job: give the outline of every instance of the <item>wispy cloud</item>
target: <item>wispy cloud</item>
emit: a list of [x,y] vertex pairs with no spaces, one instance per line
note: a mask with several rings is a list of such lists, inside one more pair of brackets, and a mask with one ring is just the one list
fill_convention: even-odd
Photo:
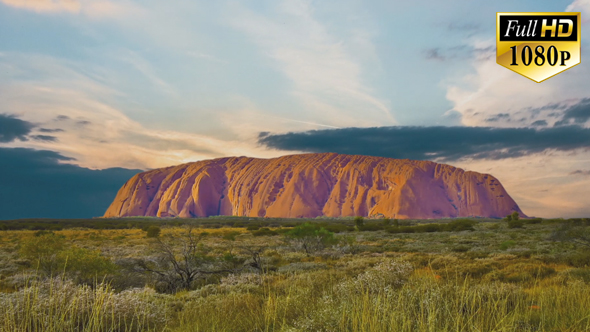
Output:
[[[349,125],[356,121],[367,122],[395,123],[386,102],[373,95],[370,89],[362,83],[362,66],[348,54],[342,40],[333,36],[323,24],[314,17],[314,9],[311,3],[304,1],[282,1],[274,8],[273,17],[264,16],[237,5],[233,7],[231,24],[245,33],[260,46],[261,52],[274,60],[276,65],[293,83],[293,93],[308,109],[307,114],[302,110],[301,115],[309,115],[313,114],[331,125],[343,125],[347,120]],[[324,114],[317,114],[320,110]]]
[[[268,153],[255,146],[255,136],[250,143],[243,139],[238,141],[231,138],[225,140],[195,133],[162,129],[155,125],[147,126],[132,119],[117,107],[117,101],[120,96],[119,92],[70,68],[69,63],[57,59],[19,54],[9,54],[0,59],[0,66],[3,61],[8,61],[16,73],[26,73],[35,72],[35,80],[27,79],[26,83],[16,79],[3,82],[3,87],[0,91],[0,102],[7,113],[16,115],[0,117],[0,127],[4,122],[9,128],[2,132],[9,147],[22,147],[56,151],[77,160],[69,162],[92,168],[124,167],[145,169],[173,165],[185,162],[231,155],[248,155],[277,156],[278,152]],[[56,136],[43,135],[35,133],[36,128],[56,128],[48,130]],[[38,129],[40,133],[49,131]]]
[[571,172],[570,171],[569,175],[575,175],[586,176],[590,176],[590,170],[576,170]]
[[[486,120],[500,111],[510,114],[512,118],[520,119],[525,118],[525,122],[519,122],[497,121],[497,126],[510,127],[528,125],[540,120],[546,121],[549,125],[553,125],[557,120],[550,115],[555,111],[562,112],[568,108],[583,101],[590,96],[587,90],[587,78],[590,74],[590,66],[576,66],[540,84],[536,83],[497,64],[495,58],[495,41],[491,39],[478,40],[468,39],[467,42],[475,49],[487,49],[488,53],[475,54],[466,62],[472,67],[473,72],[458,79],[447,80],[447,99],[453,103],[453,110],[462,113],[463,124],[470,126],[486,125]],[[565,124],[585,122],[588,118],[588,106],[579,109],[562,123]],[[590,0],[575,0],[565,10],[570,11],[580,11],[590,13]],[[582,52],[582,63],[589,59],[587,52]],[[588,25],[582,24],[582,34],[589,32]],[[582,39],[582,49],[588,44]],[[549,108],[555,106],[553,110]]]
[[62,11],[76,13],[80,11],[81,5],[79,1],[75,0],[1,0],[1,2],[7,5],[15,7],[20,8],[31,10],[39,12],[60,12]]
[[30,10],[40,13],[60,13],[83,14],[90,17],[95,18],[109,17],[122,14],[128,7],[130,3],[120,1],[114,2],[106,0],[0,0],[5,5],[26,10]]

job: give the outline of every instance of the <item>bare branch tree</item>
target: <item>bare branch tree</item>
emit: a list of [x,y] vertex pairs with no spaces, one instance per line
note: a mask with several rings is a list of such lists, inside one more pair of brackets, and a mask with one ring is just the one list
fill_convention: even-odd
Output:
[[160,237],[154,240],[155,248],[160,255],[155,264],[145,264],[141,267],[144,271],[153,273],[159,281],[165,284],[165,291],[170,292],[175,292],[181,289],[191,289],[194,282],[199,279],[205,278],[210,275],[239,272],[242,268],[228,268],[224,261],[209,255],[206,248],[200,243],[203,237],[200,233],[197,237],[190,226],[184,235],[180,237],[173,237],[169,240],[165,240]]

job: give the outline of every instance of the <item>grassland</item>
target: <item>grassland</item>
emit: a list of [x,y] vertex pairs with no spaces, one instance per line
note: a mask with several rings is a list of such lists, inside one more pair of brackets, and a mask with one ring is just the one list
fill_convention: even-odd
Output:
[[[590,253],[583,245],[554,235],[566,225],[577,224],[576,232],[588,231],[588,221],[537,220],[516,224],[498,220],[481,219],[463,223],[470,227],[449,227],[450,220],[430,221],[395,221],[367,220],[361,224],[352,219],[311,219],[317,229],[304,251],[304,238],[294,235],[293,229],[301,225],[302,220],[259,219],[243,218],[173,219],[127,218],[112,220],[81,220],[77,221],[37,220],[0,222],[0,275],[0,331],[487,331],[590,331]],[[183,283],[173,264],[195,272],[189,283]],[[161,227],[160,236],[147,238],[149,226]]]

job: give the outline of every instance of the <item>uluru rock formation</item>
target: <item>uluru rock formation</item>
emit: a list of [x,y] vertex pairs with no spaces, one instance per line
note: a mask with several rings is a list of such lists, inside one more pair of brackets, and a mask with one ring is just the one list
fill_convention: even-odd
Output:
[[105,213],[104,217],[143,216],[172,217],[203,217],[217,215],[226,215],[260,217],[308,217],[327,216],[331,217],[350,216],[386,217],[404,219],[456,217],[503,217],[515,211],[523,213],[497,179],[490,175],[467,171],[448,165],[427,161],[403,160],[368,156],[322,153],[293,155],[270,159],[235,157],[207,160],[143,172],[134,176],[120,189],[114,201]]

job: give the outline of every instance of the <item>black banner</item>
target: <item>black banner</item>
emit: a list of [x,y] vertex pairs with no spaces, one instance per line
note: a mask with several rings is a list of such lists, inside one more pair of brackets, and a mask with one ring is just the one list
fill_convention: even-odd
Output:
[[540,41],[578,41],[578,27],[577,16],[573,15],[501,15],[499,18],[499,41],[521,41],[525,42]]

